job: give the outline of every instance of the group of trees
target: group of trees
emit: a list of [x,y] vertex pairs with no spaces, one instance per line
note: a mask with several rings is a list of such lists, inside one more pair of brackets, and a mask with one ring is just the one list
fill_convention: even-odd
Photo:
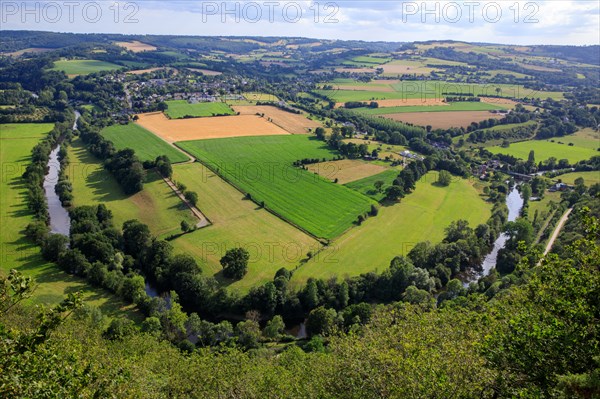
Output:
[[[178,306],[142,323],[141,329],[116,318],[106,331],[97,310],[81,306],[80,300],[71,294],[61,305],[36,314],[33,308],[24,308],[19,304],[33,291],[33,281],[13,273],[0,281],[0,394],[9,397],[39,397],[52,393],[67,397],[107,396],[117,392],[123,396],[188,397],[267,396],[327,396],[334,392],[345,392],[350,398],[389,397],[529,397],[593,398],[598,395],[598,348],[600,341],[597,300],[600,295],[600,256],[597,213],[599,206],[592,209],[580,208],[566,228],[576,227],[577,238],[573,245],[564,245],[561,256],[552,255],[538,266],[524,263],[508,286],[490,274],[490,290],[496,286],[493,296],[476,292],[446,299],[440,309],[428,304],[395,303],[374,308],[367,305],[352,306],[341,312],[317,305],[310,314],[307,326],[311,333],[323,333],[324,338],[315,337],[305,345],[295,343],[277,348],[277,355],[270,356],[264,349],[252,350],[261,339],[259,324],[251,317],[234,327],[227,322],[212,325],[194,314],[182,317]],[[221,347],[219,351],[194,350],[188,341],[177,349],[164,340],[163,323],[185,329],[198,339],[197,346],[236,343],[251,354],[233,347]],[[281,332],[281,319],[274,316],[261,333],[265,340]],[[418,298],[409,284],[405,297]],[[74,320],[66,318],[73,311]]]
[[37,220],[47,223],[49,218],[43,184],[45,177],[50,154],[53,148],[57,143],[60,137],[69,136],[72,122],[73,121],[69,120],[61,123],[56,123],[52,131],[31,150],[31,161],[28,165],[23,175],[27,185],[28,190],[27,201],[29,209]]
[[[99,132],[97,127],[88,124],[82,121],[79,128],[81,139],[87,144],[89,151],[104,161],[105,166],[115,177],[123,189],[125,193],[132,194],[142,190],[146,174],[143,165],[139,160],[132,149],[125,149],[117,151],[111,141],[105,139]],[[169,165],[165,165],[165,161],[162,157],[158,157],[157,162],[162,162],[162,166],[168,174]]]

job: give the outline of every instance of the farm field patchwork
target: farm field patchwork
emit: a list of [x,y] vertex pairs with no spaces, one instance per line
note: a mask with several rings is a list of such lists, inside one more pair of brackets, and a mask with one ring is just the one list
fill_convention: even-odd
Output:
[[121,227],[124,222],[131,219],[137,219],[148,225],[153,235],[164,237],[180,232],[180,222],[185,219],[190,225],[195,225],[198,221],[191,212],[168,186],[156,172],[148,172],[143,191],[130,196],[124,194],[121,187],[110,173],[103,167],[102,163],[91,154],[87,150],[79,140],[75,140],[69,149],[70,163],[68,173],[69,179],[73,184],[74,206],[91,205],[103,203],[112,211],[115,225]]
[[242,190],[251,194],[253,200],[259,202],[264,201],[267,208],[318,237],[330,239],[339,235],[352,226],[358,215],[368,211],[372,203],[370,199],[345,187],[330,182],[319,176],[293,166],[294,161],[306,158],[331,159],[335,154],[328,149],[324,143],[304,135],[245,137],[224,139],[181,142],[176,144],[214,169],[218,169],[222,175]]
[[148,44],[136,40],[132,40],[134,41],[126,42],[122,41],[113,43],[116,45],[124,48],[135,53],[147,51],[154,51],[158,49],[155,46]]
[[497,96],[511,98],[548,98],[559,99],[563,98],[562,92],[544,92],[527,89],[521,85],[497,84],[475,84],[459,83],[440,81],[401,81],[390,85],[396,92],[379,92],[375,86],[368,90],[316,90],[315,92],[328,97],[333,101],[341,103],[351,101],[361,101],[391,99],[415,99],[440,98],[446,95],[463,95],[470,94],[478,96],[491,97]]
[[255,102],[259,101],[262,102],[275,102],[280,101],[278,97],[272,94],[256,92],[246,92],[248,93],[243,93],[243,95],[248,101]]
[[325,249],[299,268],[292,277],[292,282],[298,285],[303,284],[309,277],[322,278],[352,276],[372,271],[381,272],[388,267],[391,260],[398,255],[406,255],[415,244],[422,241],[439,242],[444,236],[444,230],[453,220],[466,219],[473,228],[487,220],[490,214],[490,207],[480,196],[479,192],[473,187],[473,183],[464,179],[454,179],[448,187],[440,187],[433,185],[437,178],[437,172],[430,172],[417,183],[415,191],[402,200],[399,204],[380,207],[378,216],[367,219],[362,225],[349,231],[334,241]]
[[47,124],[0,124],[0,162],[2,166],[2,179],[0,183],[0,259],[0,274],[6,275],[10,269],[16,269],[34,278],[38,285],[30,301],[34,303],[54,305],[62,301],[68,292],[82,291],[85,302],[99,307],[104,314],[111,316],[130,309],[114,296],[102,290],[93,288],[82,279],[64,273],[55,265],[46,261],[41,257],[39,247],[24,237],[23,232],[26,227],[33,219],[27,205],[27,188],[21,176],[29,162],[31,150],[55,125]]
[[[535,155],[536,161],[542,161],[553,157],[557,159],[567,159],[572,163],[592,158],[591,157],[600,155],[598,148],[600,148],[600,141],[591,129],[585,129],[572,135],[543,140],[531,140],[511,144],[508,148],[497,146],[488,148],[489,152],[511,155],[518,158],[527,159],[530,151],[533,150]],[[573,147],[568,144],[573,142]]]
[[269,122],[264,118],[254,115],[236,115],[220,117],[179,119],[175,120],[168,119],[163,113],[157,112],[152,113],[139,114],[138,124],[156,135],[169,142],[174,142],[179,141],[253,136],[276,135],[289,135],[289,133],[273,123]]
[[433,106],[428,105],[422,106],[401,106],[391,107],[369,108],[359,108],[351,109],[355,112],[366,115],[380,115],[400,113],[429,112],[442,112],[465,111],[479,111],[502,110],[507,108],[505,106],[490,104],[482,102],[452,102]]
[[308,171],[315,173],[329,180],[333,181],[336,179],[339,184],[344,184],[367,177],[378,174],[386,170],[386,167],[370,162],[359,160],[344,159],[343,160],[323,162],[307,165]]
[[118,150],[129,148],[133,149],[140,160],[145,161],[154,161],[158,156],[167,155],[172,163],[185,162],[189,160],[188,156],[184,154],[179,150],[139,125],[132,123],[125,125],[113,125],[103,129],[100,134],[112,142]]
[[264,114],[264,118],[271,119],[272,123],[282,128],[292,134],[301,134],[308,133],[309,129],[314,129],[323,125],[313,120],[309,119],[303,114],[297,114],[285,111],[273,106],[234,106],[233,109],[241,115],[249,115]]
[[81,60],[60,60],[54,61],[54,66],[52,70],[64,71],[68,76],[85,75],[92,73],[108,70],[115,70],[123,67],[109,62],[95,60],[83,59]]
[[499,119],[504,116],[501,114],[495,114],[488,111],[452,111],[448,112],[420,112],[406,113],[386,114],[385,117],[391,119],[420,126],[424,126],[431,125],[433,129],[439,128],[444,129],[452,127],[467,127],[473,122],[478,122],[492,118]]
[[182,118],[187,116],[196,117],[207,117],[219,115],[233,115],[234,111],[225,103],[221,102],[208,102],[190,103],[185,100],[174,100],[170,101],[166,101],[168,108],[165,112],[170,118],[175,119]]
[[373,150],[377,150],[379,154],[379,158],[385,158],[389,157],[393,160],[398,160],[403,158],[399,154],[409,149],[405,146],[389,144],[371,140],[358,139],[344,139],[343,142],[345,143],[349,143],[351,142],[358,145],[363,144],[367,144],[369,153],[373,151]]
[[[277,270],[282,267],[292,270],[304,259],[309,251],[316,252],[321,246],[316,240],[267,211],[259,208],[252,201],[246,200],[240,192],[200,163],[178,165],[174,166],[174,179],[185,184],[189,189],[199,193],[198,206],[211,221],[212,225],[177,238],[171,242],[176,253],[181,252],[192,255],[199,262],[205,275],[213,275],[222,282],[228,284],[229,289],[245,292],[252,287],[272,280]],[[248,266],[248,273],[243,279],[232,282],[222,276],[219,260],[227,250],[239,246],[246,248],[251,255]]]

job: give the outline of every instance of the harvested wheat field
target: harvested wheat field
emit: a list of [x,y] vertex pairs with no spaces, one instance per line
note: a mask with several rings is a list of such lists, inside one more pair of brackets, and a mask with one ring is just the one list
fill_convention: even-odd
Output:
[[[411,106],[444,106],[449,105],[443,99],[439,98],[429,98],[417,99],[411,98],[413,99],[394,99],[376,100],[372,100],[378,103],[380,108],[390,107]],[[344,106],[344,103],[340,102],[335,104],[335,108],[340,108]],[[363,100],[368,103],[372,101],[370,100]]]
[[194,68],[186,68],[192,71],[202,73],[203,75],[210,76],[217,76],[222,74],[222,72],[215,71],[206,69]]
[[180,119],[169,120],[162,112],[152,112],[154,113],[139,114],[137,123],[141,126],[157,135],[170,143],[181,141],[234,137],[253,136],[284,135],[289,134],[285,130],[261,117],[253,115],[247,115],[215,117]]
[[384,75],[401,75],[405,74],[428,75],[434,71],[439,71],[440,69],[433,68],[424,66],[419,66],[399,64],[389,63],[381,66],[384,71]]
[[488,111],[453,111],[451,112],[424,112],[404,113],[388,114],[384,117],[391,119],[420,126],[424,126],[431,125],[433,129],[445,129],[453,127],[467,127],[473,122],[479,122],[491,118],[500,119],[505,115],[491,113]]
[[129,42],[115,42],[114,44],[118,46],[123,47],[126,49],[135,53],[147,51],[155,51],[157,48],[154,46],[138,41],[133,41]]
[[148,73],[160,70],[166,69],[167,68],[158,67],[154,67],[156,68],[152,68],[136,70],[127,71],[126,74],[135,75],[141,75],[145,73]]
[[512,108],[513,108],[519,103],[515,101],[510,99],[505,98],[485,97],[480,97],[481,101],[482,102],[490,104],[503,105],[508,105]]
[[337,179],[339,184],[343,184],[351,182],[375,175],[387,170],[386,167],[359,160],[355,160],[345,159],[345,160],[321,162],[322,163],[311,164],[307,166],[308,170],[321,176],[329,180],[334,181]]
[[233,110],[240,113],[240,115],[249,115],[264,114],[264,119],[270,118],[273,123],[292,134],[304,134],[308,133],[308,129],[314,129],[323,125],[307,118],[302,114],[296,114],[285,111],[273,106],[232,106]]
[[352,73],[376,73],[376,70],[371,68],[336,68],[335,70],[336,72],[345,73],[343,72]]

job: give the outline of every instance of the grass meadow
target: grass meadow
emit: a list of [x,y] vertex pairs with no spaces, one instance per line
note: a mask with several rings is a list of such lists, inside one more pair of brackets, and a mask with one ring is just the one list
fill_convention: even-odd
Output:
[[[361,193],[372,198],[377,201],[382,200],[385,196],[385,189],[391,185],[398,176],[401,170],[389,169],[381,173],[358,180],[345,184],[345,186]],[[374,185],[376,181],[383,181],[384,184],[379,192]]]
[[129,196],[123,193],[122,188],[108,171],[104,169],[101,162],[88,152],[80,141],[76,140],[69,149],[69,154],[71,163],[68,175],[73,186],[74,206],[104,204],[112,211],[115,225],[120,228],[125,221],[132,219],[137,219],[148,225],[153,235],[163,237],[180,232],[180,224],[183,219],[194,226],[198,221],[191,212],[160,177],[154,172],[148,172],[143,191]]
[[[292,270],[304,259],[309,251],[316,252],[321,245],[313,238],[267,211],[258,207],[251,201],[245,200],[243,194],[200,163],[178,165],[174,166],[174,178],[199,194],[198,207],[211,221],[212,225],[182,236],[172,241],[176,253],[183,252],[195,257],[206,275],[213,275],[223,284],[234,290],[244,292],[256,285],[272,280],[277,270],[283,267]],[[221,272],[222,268],[219,261],[227,250],[239,246],[246,248],[250,254],[248,273],[242,280],[232,281],[223,277]]]
[[367,219],[361,226],[356,227],[332,242],[329,247],[317,254],[294,273],[292,280],[294,284],[303,284],[309,277],[320,278],[351,276],[372,271],[381,272],[388,267],[391,260],[398,255],[406,255],[415,244],[423,241],[438,242],[443,239],[445,229],[453,220],[466,219],[473,228],[487,220],[490,215],[490,205],[483,200],[478,191],[469,180],[455,178],[447,188],[434,185],[437,178],[437,172],[430,172],[417,183],[415,191],[397,204],[381,207],[378,216]]
[[68,75],[85,75],[97,72],[122,68],[122,66],[108,62],[96,60],[82,59],[84,60],[59,60],[55,61],[52,70],[64,71]]
[[161,155],[167,155],[172,163],[185,162],[190,158],[160,138],[137,124],[130,123],[126,125],[112,125],[102,130],[101,133],[105,138],[113,142],[116,148],[120,150],[125,148],[129,148],[133,149],[140,160],[154,160]]
[[190,103],[185,100],[174,100],[170,101],[167,101],[168,108],[165,112],[166,115],[173,119],[179,119],[187,116],[196,117],[207,117],[219,115],[233,115],[234,111],[226,103],[220,102],[208,102]]
[[[600,136],[590,129],[584,129],[571,135],[544,140],[531,140],[511,144],[507,149],[499,146],[487,148],[493,153],[499,153],[511,155],[518,158],[527,159],[530,151],[534,151],[536,161],[539,162],[553,157],[557,159],[568,159],[570,163],[574,163],[583,160],[589,159],[594,156],[600,156]],[[571,147],[569,143],[573,144]]]
[[[24,228],[34,220],[27,207],[27,188],[21,176],[29,162],[31,149],[53,128],[53,124],[0,124],[0,163],[2,167],[2,179],[0,185],[0,258],[0,274],[6,274],[12,268],[36,279],[37,287],[29,303],[55,305],[71,292],[83,291],[85,303],[97,306],[107,315],[112,316],[131,309],[114,296],[102,290],[91,287],[83,280],[63,272],[53,264],[45,261],[41,256],[39,248],[23,236]],[[130,312],[131,316],[136,316],[135,312]]]
[[352,226],[358,215],[368,211],[372,202],[369,198],[347,188],[330,182],[324,178],[293,166],[294,161],[306,158],[331,159],[335,154],[328,149],[325,144],[311,137],[300,135],[287,135],[283,136],[261,136],[179,142],[177,145],[196,157],[245,192],[250,193],[253,199],[259,203],[263,200],[267,208],[289,221],[318,237],[329,239],[336,237]]

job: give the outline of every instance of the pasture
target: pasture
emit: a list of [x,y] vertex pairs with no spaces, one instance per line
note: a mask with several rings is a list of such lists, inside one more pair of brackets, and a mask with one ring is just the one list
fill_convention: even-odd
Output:
[[220,102],[206,102],[190,103],[185,100],[174,100],[170,101],[166,101],[168,108],[165,112],[166,115],[173,119],[188,117],[207,117],[221,115],[233,115],[234,111],[226,103]]
[[172,120],[167,118],[162,112],[139,114],[138,124],[168,142],[209,139],[250,136],[277,135],[288,135],[289,133],[276,125],[259,116],[253,115],[236,115],[221,117],[180,119]]
[[[191,255],[197,260],[205,275],[213,275],[232,290],[246,292],[252,287],[272,280],[277,270],[282,267],[292,270],[304,259],[309,251],[315,252],[321,246],[316,240],[267,211],[259,208],[251,201],[245,200],[240,192],[200,163],[178,165],[174,166],[174,179],[185,184],[189,189],[199,193],[198,206],[211,221],[212,225],[183,236],[171,241],[176,253],[183,252]],[[222,268],[219,261],[227,250],[239,246],[246,248],[251,255],[248,267],[248,273],[243,279],[233,282],[223,277],[221,272]]]
[[[380,173],[358,180],[347,183],[346,187],[350,188],[372,198],[377,201],[381,201],[385,196],[385,191],[387,187],[389,187],[398,176],[400,171],[399,169],[389,169]],[[382,181],[384,183],[381,189],[377,190],[374,184],[378,181]]]
[[595,184],[600,183],[600,171],[590,171],[586,172],[575,172],[562,175],[556,177],[552,180],[556,180],[560,179],[563,182],[570,185],[574,185],[576,179],[580,177],[584,179],[584,184],[589,187]]
[[275,102],[280,101],[278,97],[272,94],[256,92],[246,92],[248,93],[243,93],[243,95],[248,101],[255,102]]
[[62,71],[69,76],[85,75],[97,72],[115,70],[123,67],[109,62],[96,60],[84,59],[63,60],[65,59],[55,61],[52,70]]
[[271,122],[292,134],[303,134],[322,126],[321,124],[313,120],[309,119],[303,114],[297,114],[285,111],[273,106],[234,106],[233,110],[241,115],[254,115],[258,114],[262,117],[271,120]]
[[148,172],[143,191],[130,196],[124,194],[121,187],[110,173],[104,169],[102,163],[91,154],[87,150],[79,140],[75,140],[69,150],[70,162],[68,176],[72,183],[75,206],[105,204],[113,213],[115,226],[121,227],[124,222],[131,219],[137,219],[148,225],[153,235],[163,237],[180,233],[180,222],[185,219],[190,225],[195,225],[198,221],[191,212],[168,186],[157,173],[152,171]]
[[337,179],[338,184],[344,184],[378,174],[388,169],[381,165],[375,163],[359,160],[345,159],[343,160],[331,161],[323,162],[307,165],[308,171],[315,173],[330,181],[334,181]]
[[444,230],[453,220],[466,219],[473,228],[487,220],[490,215],[490,207],[481,197],[471,181],[455,178],[448,187],[440,187],[433,184],[437,179],[437,172],[430,172],[417,183],[415,191],[403,199],[401,203],[380,208],[378,216],[368,219],[361,225],[349,231],[334,241],[325,249],[299,268],[292,277],[292,282],[297,285],[304,283],[309,278],[323,278],[351,276],[373,271],[381,272],[388,267],[391,260],[398,255],[406,255],[415,244],[422,241],[439,242],[444,238]]
[[431,125],[433,129],[446,129],[452,127],[467,127],[473,122],[478,122],[492,118],[499,119],[505,115],[491,113],[488,111],[451,111],[449,112],[422,112],[404,113],[386,114],[385,117],[391,119],[420,126],[424,126]]
[[600,155],[600,141],[597,134],[590,129],[584,129],[571,135],[544,140],[532,140],[515,143],[513,143],[507,148],[496,146],[488,148],[489,152],[511,155],[518,158],[527,159],[530,151],[533,150],[537,162],[546,160],[552,157],[559,159],[568,159],[571,164],[583,160],[590,159],[591,157]]
[[53,124],[0,124],[0,163],[2,167],[2,178],[0,182],[0,249],[0,274],[6,275],[10,269],[16,269],[28,276],[33,277],[38,285],[30,301],[31,303],[54,305],[63,300],[68,292],[83,291],[85,302],[99,307],[105,315],[115,315],[123,310],[132,310],[114,296],[102,290],[93,288],[82,279],[64,273],[53,264],[45,261],[40,254],[40,248],[23,236],[25,227],[33,220],[27,205],[27,188],[21,176],[29,162],[31,149],[53,128]]
[[369,153],[373,151],[373,150],[377,150],[379,154],[379,159],[383,158],[384,159],[388,157],[391,159],[396,160],[403,159],[399,154],[409,148],[404,146],[398,145],[388,144],[372,140],[354,139],[344,139],[343,142],[346,143],[352,142],[358,145],[363,144],[367,144]]
[[317,175],[293,166],[294,161],[306,158],[330,159],[336,154],[329,150],[324,143],[305,135],[287,135],[285,136],[265,136],[193,141],[176,143],[182,148],[221,174],[228,180],[243,191],[251,194],[253,200],[259,202],[264,201],[266,207],[285,219],[318,237],[330,239],[339,235],[352,226],[358,215],[369,210],[372,201],[366,197],[345,187],[332,183]]
[[118,150],[129,148],[133,149],[140,160],[145,161],[154,161],[158,156],[167,155],[172,163],[185,162],[190,158],[179,150],[139,125],[132,123],[125,125],[113,125],[105,128],[100,132],[106,139],[112,141],[115,146]]

